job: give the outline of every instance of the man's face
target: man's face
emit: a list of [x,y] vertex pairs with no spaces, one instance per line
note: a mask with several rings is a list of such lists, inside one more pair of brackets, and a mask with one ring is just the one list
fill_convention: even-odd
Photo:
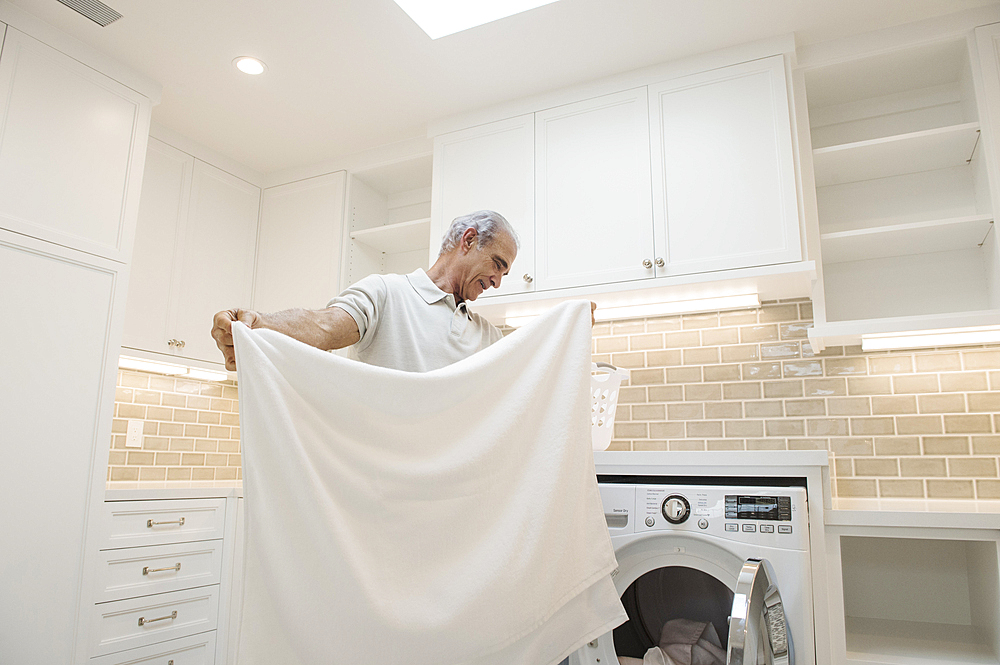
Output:
[[[498,288],[503,277],[508,274],[517,252],[515,241],[507,233],[501,233],[489,244],[479,248],[476,241],[467,250],[463,258],[463,277],[459,285],[460,291],[458,295],[461,300],[473,301],[488,288]],[[463,240],[468,238],[464,235]]]

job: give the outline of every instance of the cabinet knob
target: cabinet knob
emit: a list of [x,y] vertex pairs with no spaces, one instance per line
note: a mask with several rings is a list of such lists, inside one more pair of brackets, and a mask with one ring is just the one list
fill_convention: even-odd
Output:
[[175,347],[179,349],[184,348],[185,344],[184,340],[171,339],[167,341],[168,346]]
[[653,267],[653,263],[648,259],[644,259],[643,262],[643,266],[648,269]]
[[531,283],[533,281],[533,277],[529,274],[525,273],[523,276],[523,280],[527,283]]
[[658,257],[655,261],[655,265],[658,267],[664,267],[665,263],[663,259]]

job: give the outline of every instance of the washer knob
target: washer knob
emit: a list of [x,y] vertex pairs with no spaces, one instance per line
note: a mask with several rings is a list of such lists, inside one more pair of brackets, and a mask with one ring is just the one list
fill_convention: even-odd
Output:
[[707,519],[703,518],[698,521],[698,527],[703,530],[708,528],[709,524]]
[[655,523],[655,519],[651,516],[647,516],[645,520],[645,523],[647,527],[653,527]]
[[690,506],[686,498],[679,494],[675,494],[667,497],[663,503],[661,509],[664,518],[673,524],[680,524],[687,520],[690,514]]

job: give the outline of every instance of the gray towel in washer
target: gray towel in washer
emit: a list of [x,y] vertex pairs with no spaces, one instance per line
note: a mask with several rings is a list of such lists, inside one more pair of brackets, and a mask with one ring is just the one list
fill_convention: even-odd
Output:
[[664,624],[660,637],[659,646],[676,665],[726,665],[726,654],[714,625],[710,623],[689,620],[681,618],[668,621]]

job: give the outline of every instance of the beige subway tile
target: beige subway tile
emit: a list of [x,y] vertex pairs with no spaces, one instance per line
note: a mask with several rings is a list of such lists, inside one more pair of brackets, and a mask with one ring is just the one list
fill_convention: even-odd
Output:
[[629,320],[627,321],[613,321],[611,334],[615,336],[622,336],[645,333],[645,320]]
[[801,356],[804,358],[810,358],[814,357],[818,355],[815,351],[811,344],[807,341],[803,340],[800,344],[801,352]]
[[744,410],[746,417],[771,418],[784,416],[784,403],[780,400],[766,400],[764,401],[749,401],[744,403]]
[[161,403],[163,407],[180,408],[185,408],[187,405],[187,398],[185,395],[174,393],[163,393]]
[[700,402],[695,403],[683,402],[685,403],[667,404],[667,418],[670,420],[687,420],[702,419],[705,417],[704,412],[704,404]]
[[147,407],[143,405],[126,404],[122,403],[117,405],[117,409],[118,417],[122,419],[144,419],[146,416]]
[[993,370],[1000,369],[1000,350],[979,350],[973,351],[963,351],[961,355],[964,362],[964,369],[969,370]]
[[882,437],[876,436],[874,439],[874,447],[875,455],[884,456],[921,455],[920,439],[916,436],[890,436]]
[[940,434],[943,432],[941,416],[933,415],[926,415],[924,416],[896,416],[896,432],[900,435],[919,435]]
[[1000,455],[1000,436],[996,435],[987,435],[985,436],[972,436],[972,453],[979,455]]
[[892,394],[892,379],[887,376],[882,376],[878,377],[848,377],[847,382],[848,394],[853,396],[864,395],[887,395]]
[[168,450],[169,446],[169,439],[166,437],[158,437],[144,436],[142,444],[142,449],[147,450],[157,451],[164,450]]
[[706,448],[706,440],[682,439],[680,440],[672,440],[668,441],[668,449],[671,451],[704,451]]
[[116,419],[118,418],[112,420],[112,434],[127,434],[127,420],[123,419]]
[[238,391],[237,387],[233,386],[221,386],[222,390],[223,391],[221,395],[216,395],[210,392],[204,393],[213,396],[217,396],[224,397],[227,399],[238,400]]
[[725,326],[747,325],[758,322],[758,308],[739,310],[720,312],[720,325]]
[[840,378],[806,378],[804,381],[804,394],[809,397],[820,396],[838,396],[847,395],[847,384],[846,379]]
[[219,426],[211,426],[209,429],[209,437],[217,439],[226,439],[230,438],[231,434],[231,428]]
[[616,422],[614,425],[614,438],[627,439],[648,438],[648,428],[647,423],[639,422]]
[[[236,468],[237,472],[237,480],[242,480],[242,467],[238,467]],[[612,441],[612,446],[614,446],[616,442]]]
[[683,400],[684,396],[684,388],[680,385],[666,385],[662,386],[650,386],[648,390],[649,398],[649,402],[666,402]]
[[978,479],[974,481],[975,483],[976,499],[1000,499],[1000,480]]
[[238,440],[223,440],[219,441],[218,452],[234,453],[240,451],[240,444]]
[[766,421],[766,434],[770,437],[802,437],[805,433],[804,421],[800,420],[786,419],[770,419]]
[[811,324],[811,321],[793,321],[795,322],[781,323],[779,326],[779,332],[781,339],[798,339],[802,340],[807,339],[808,334],[807,331]]
[[[664,383],[664,369],[658,368],[656,369],[632,370],[630,374],[630,383],[635,386],[641,385],[660,384]],[[673,370],[667,370],[668,372]]]
[[868,371],[867,359],[863,357],[848,357],[846,358],[827,358],[822,361],[826,376],[866,375]]
[[670,317],[663,317],[646,319],[646,330],[649,332],[669,332],[681,330],[681,316],[674,316]]
[[715,328],[719,327],[719,316],[718,312],[713,312],[709,313],[684,315],[682,318],[682,325],[683,329],[694,329]]
[[688,421],[686,424],[686,436],[689,438],[723,438],[723,425],[721,421]]
[[940,387],[943,392],[964,392],[985,391],[989,389],[986,372],[963,372],[959,373],[944,373],[940,375]]
[[155,455],[155,464],[158,466],[180,466],[181,453],[177,452],[157,452]]
[[706,449],[710,451],[730,451],[745,450],[746,446],[745,441],[741,439],[712,439],[706,441]]
[[121,387],[148,389],[150,376],[143,373],[125,371],[121,373],[121,377],[118,383]]
[[637,451],[664,451],[668,449],[667,442],[666,440],[637,440],[633,442],[633,449]]
[[868,358],[869,373],[874,375],[912,373],[913,367],[912,357],[908,355],[903,356],[895,355],[888,356],[872,356]]
[[227,426],[239,426],[239,413],[223,413],[221,419],[221,424]]
[[[700,382],[702,379],[702,367],[672,367],[664,369],[665,373],[666,383],[675,384],[683,383]],[[663,379],[658,382],[663,384]]]
[[139,477],[139,467],[111,467],[111,481],[138,481]]
[[149,389],[170,393],[175,390],[175,378],[168,376],[150,375],[149,380]]
[[701,346],[701,336],[699,331],[690,331],[671,333],[665,333],[665,344],[666,348],[673,348],[696,347]]
[[654,420],[661,420],[665,419],[665,407],[661,404],[654,404],[652,405],[640,405],[633,407],[631,417],[635,420],[645,421]]
[[628,337],[606,337],[604,338],[596,338],[596,353],[608,353],[628,351]]
[[183,466],[181,467],[167,467],[167,480],[191,480],[192,470],[190,467]]
[[229,466],[241,466],[241,455],[237,454],[230,454],[229,457]]
[[861,397],[832,397],[825,400],[828,415],[835,416],[861,416],[870,415],[872,411],[869,397],[863,396]]
[[215,480],[236,480],[236,475],[237,469],[230,467],[221,468],[215,467]]
[[192,468],[191,481],[208,481],[215,480],[215,467],[202,467]]
[[114,435],[112,438],[112,448],[117,449],[124,449],[125,447],[126,435]]
[[162,481],[166,480],[166,468],[160,467],[143,467],[139,469],[139,481]]
[[811,302],[800,302],[799,305],[800,319],[811,322],[813,319],[813,307]]
[[924,498],[924,484],[922,479],[904,479],[878,479],[879,492],[879,496],[883,498]]
[[758,320],[762,323],[799,321],[799,310],[797,304],[778,304],[760,307]]
[[716,401],[722,399],[722,384],[718,383],[697,383],[695,384],[689,384],[684,386],[684,401]]
[[725,365],[712,365],[704,366],[703,371],[705,381],[738,381],[742,378],[739,365],[731,364]]
[[779,329],[777,325],[753,325],[739,328],[740,342],[744,344],[749,343],[755,343],[775,341],[779,341]]
[[803,384],[801,380],[783,380],[779,381],[764,381],[763,388],[764,397],[769,398],[791,398],[803,396]]
[[631,416],[632,410],[632,405],[618,405],[615,412],[615,419],[620,422],[628,421],[632,420]]
[[848,436],[848,424],[849,422],[847,418],[818,418],[806,420],[808,435],[812,437],[823,437]]
[[966,405],[965,396],[961,394],[949,393],[944,394],[924,394],[918,396],[918,405],[920,413],[964,413],[966,410]]
[[782,377],[781,362],[761,362],[759,363],[747,363],[742,365],[742,376],[747,380],[777,379]]
[[854,466],[856,475],[861,476],[899,476],[899,460],[896,458],[860,458],[855,460]]
[[838,478],[834,481],[835,487],[835,495],[838,497],[857,497],[864,498],[869,497],[873,498],[877,497],[877,484],[875,479],[854,479]]
[[[239,390],[235,385],[235,381],[231,382],[227,381],[226,383],[214,382],[203,382],[199,394],[209,397],[223,397],[224,388],[227,384],[232,383],[235,392]],[[236,399],[236,397],[228,398],[226,399]]]
[[[987,392],[983,393],[968,393],[968,406],[970,412],[1000,412],[1000,392]],[[961,395],[956,395],[956,397],[961,397]]]
[[785,411],[788,416],[820,416],[827,415],[826,408],[826,402],[822,399],[800,399],[796,400],[787,400],[785,403]]
[[968,433],[972,434],[989,433],[993,433],[992,420],[988,414],[972,414],[968,415],[944,415],[944,431],[947,433]]
[[596,337],[601,336],[607,336],[611,334],[611,322],[598,322],[593,325],[592,330],[592,335]]
[[197,416],[198,412],[194,410],[184,409],[173,409],[173,419],[175,422],[192,423],[197,423]]
[[787,342],[765,343],[760,345],[760,354],[762,359],[776,359],[797,358],[801,356],[800,346],[798,341]]
[[827,357],[839,357],[847,355],[845,352],[845,348],[841,346],[828,346],[822,351],[817,353],[816,355]]
[[969,454],[970,446],[969,441],[969,437],[959,436],[926,436],[922,438],[923,452],[926,455],[959,454]]
[[787,443],[785,439],[781,438],[760,438],[756,439],[747,439],[746,444],[747,450],[787,450]]
[[164,421],[179,420],[174,413],[180,410],[159,406],[148,406],[147,409],[146,418],[150,420]]
[[921,353],[915,354],[915,367],[917,372],[935,372],[958,371],[963,370],[960,353],[953,351],[947,352]]
[[939,391],[938,377],[934,374],[921,375],[900,375],[892,377],[894,392],[898,394],[931,393]]
[[[617,440],[613,439],[610,444],[607,450],[624,451],[632,451],[632,446],[631,441],[623,440]],[[236,468],[237,478],[239,478],[239,468]]]
[[834,437],[830,439],[830,449],[834,455],[841,455],[851,457],[871,457],[874,450],[872,439],[856,437]]
[[602,362],[607,363],[612,363],[612,358],[611,354],[600,354],[592,353],[591,359],[593,363],[598,363]]
[[219,441],[216,439],[196,439],[195,444],[194,451],[207,453],[211,452],[215,452],[219,450]]
[[221,421],[221,415],[219,412],[205,411],[199,411],[198,414],[197,420],[199,424],[212,425],[218,425]]
[[731,363],[735,362],[754,361],[758,360],[760,356],[759,351],[759,346],[755,344],[747,345],[725,346],[721,348],[722,362]]
[[651,334],[635,335],[629,337],[629,346],[631,351],[652,350],[664,349],[664,337],[662,333]]
[[634,352],[630,353],[616,353],[611,355],[610,360],[611,364],[624,368],[632,369],[637,368],[642,368],[646,366],[646,355],[642,352]]
[[205,454],[205,466],[228,466],[228,461],[229,455],[225,454],[211,453]]
[[207,410],[211,408],[211,398],[195,395],[187,396],[187,408],[199,410]]
[[871,396],[871,405],[872,413],[876,415],[917,414],[917,405],[916,396],[910,395],[900,395],[898,396]]
[[947,458],[949,477],[972,477],[976,478],[997,477],[998,474],[996,457],[961,457],[957,458]]
[[162,423],[155,421],[147,420],[143,422],[143,435],[147,435],[154,436],[158,434],[159,425],[169,423]]
[[787,443],[788,450],[828,450],[829,443],[827,439],[821,438],[788,438]]
[[125,450],[109,450],[108,463],[111,466],[123,466],[126,464],[127,454]]
[[182,453],[182,465],[187,466],[203,466],[205,462],[205,454],[201,453]]
[[179,437],[184,435],[185,425],[180,423],[164,422],[160,422],[158,428],[158,433],[160,436],[173,437]]
[[190,438],[172,438],[170,440],[169,449],[175,451],[190,451],[194,450],[194,439]]
[[764,435],[764,421],[760,420],[746,419],[740,419],[738,420],[728,420],[724,422],[724,436],[730,438],[737,438],[760,437]]
[[739,332],[737,328],[715,328],[702,330],[701,335],[702,338],[701,343],[707,346],[730,346],[739,344]]
[[628,386],[630,387],[622,387],[619,391],[619,403],[645,403],[647,400],[646,393],[646,389],[644,386],[634,387]]
[[704,364],[712,364],[720,362],[720,353],[718,347],[703,347],[699,348],[683,349],[683,364],[687,365]]
[[[645,353],[646,358],[645,362],[648,367],[665,367],[678,366],[683,364],[681,350],[675,349],[669,350],[650,351]],[[641,352],[632,355],[642,356]]]
[[115,397],[115,401],[123,403],[132,403],[134,399],[135,389],[119,387],[116,387]]
[[928,498],[940,498],[944,499],[957,498],[965,498],[970,499],[975,497],[973,480],[931,479],[926,480],[927,488],[927,494]]
[[757,382],[742,382],[740,383],[724,383],[722,386],[724,399],[760,399],[762,394],[761,389],[761,383]]
[[685,435],[684,421],[678,421],[676,422],[653,422],[649,423],[649,437],[652,439],[666,439],[683,438]]
[[208,437],[208,425],[185,424],[184,427],[184,437]]
[[833,459],[834,465],[833,472],[834,478],[850,477],[854,475],[853,470],[853,459],[851,458],[837,457]]
[[783,375],[787,378],[815,376],[822,376],[823,372],[821,361],[811,360],[800,360],[798,361],[782,361]]
[[743,418],[743,412],[742,403],[734,401],[728,401],[724,402],[708,402],[704,404],[705,419],[721,419],[726,420]]

